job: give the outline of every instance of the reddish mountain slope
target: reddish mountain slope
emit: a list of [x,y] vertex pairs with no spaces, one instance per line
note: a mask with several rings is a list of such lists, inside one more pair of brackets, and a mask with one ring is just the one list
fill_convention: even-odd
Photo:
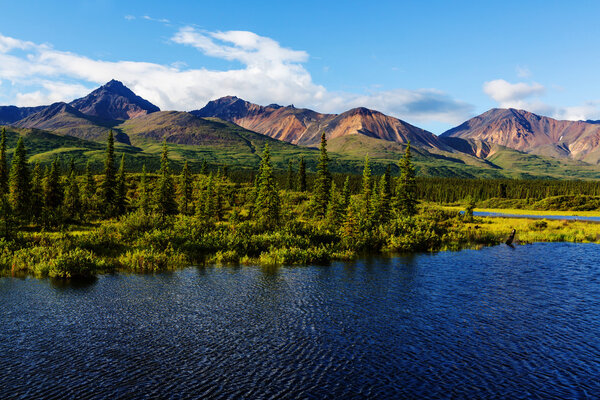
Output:
[[277,139],[305,146],[315,146],[319,144],[321,132],[325,131],[328,138],[335,138],[350,135],[361,135],[401,143],[405,143],[410,140],[416,146],[449,150],[448,146],[441,142],[438,137],[427,131],[416,127],[396,118],[391,117],[376,111],[363,108],[356,108],[338,115],[334,114],[323,114],[307,109],[299,109],[292,106],[283,107],[278,105],[260,106],[232,96],[228,96],[210,102],[202,109],[190,112],[201,117],[215,117],[235,123],[247,129],[261,133]]
[[600,148],[600,125],[582,121],[565,121],[537,115],[528,111],[512,109],[492,109],[458,126],[443,133],[442,136],[482,141],[497,144],[518,150],[526,152],[557,157],[568,157],[596,162]]

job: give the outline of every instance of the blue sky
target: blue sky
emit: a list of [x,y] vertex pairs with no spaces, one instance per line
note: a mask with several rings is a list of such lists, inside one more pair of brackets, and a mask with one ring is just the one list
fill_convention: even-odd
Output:
[[600,2],[512,1],[495,2],[467,1],[389,2],[383,1],[303,2],[193,1],[162,2],[140,1],[1,1],[2,19],[0,26],[0,104],[34,105],[77,98],[114,77],[164,109],[192,110],[202,107],[208,100],[229,94],[262,104],[293,104],[325,112],[340,112],[355,106],[368,106],[438,133],[492,107],[517,107],[562,119],[600,119],[600,42]]

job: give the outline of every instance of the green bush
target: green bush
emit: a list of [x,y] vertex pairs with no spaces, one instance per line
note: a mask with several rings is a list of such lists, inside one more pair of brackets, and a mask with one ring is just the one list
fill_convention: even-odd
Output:
[[182,268],[189,265],[188,259],[185,254],[175,251],[171,247],[165,251],[160,251],[152,248],[146,249],[135,249],[127,252],[119,257],[118,261],[123,269],[139,272],[152,272]]

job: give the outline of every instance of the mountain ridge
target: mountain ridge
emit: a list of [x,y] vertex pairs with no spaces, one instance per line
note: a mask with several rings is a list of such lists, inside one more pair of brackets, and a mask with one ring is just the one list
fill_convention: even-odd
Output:
[[560,158],[569,158],[596,163],[600,158],[600,124],[583,121],[558,120],[550,117],[542,116],[525,110],[494,108],[472,118],[440,135],[442,137],[450,137],[482,141],[507,147],[524,152]]

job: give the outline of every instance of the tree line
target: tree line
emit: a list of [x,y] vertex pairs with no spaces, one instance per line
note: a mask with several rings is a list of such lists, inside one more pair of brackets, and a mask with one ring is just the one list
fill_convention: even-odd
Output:
[[5,228],[18,225],[37,224],[49,228],[57,227],[65,223],[85,223],[97,220],[115,218],[130,212],[153,214],[162,219],[178,214],[196,216],[204,220],[216,221],[246,219],[254,221],[266,229],[277,229],[284,218],[281,195],[286,195],[285,202],[304,198],[308,200],[306,214],[311,219],[349,230],[371,228],[388,221],[396,215],[412,216],[417,212],[418,187],[409,143],[400,164],[400,177],[392,178],[389,167],[381,177],[372,175],[369,158],[366,156],[358,196],[353,196],[349,175],[337,185],[330,171],[326,136],[322,134],[316,173],[309,188],[305,160],[301,157],[296,171],[290,161],[285,183],[281,184],[273,169],[269,144],[265,144],[257,174],[251,183],[236,183],[228,179],[225,171],[209,172],[205,168],[197,174],[192,174],[186,162],[178,175],[173,174],[170,167],[168,145],[163,141],[160,169],[150,176],[144,168],[134,179],[126,170],[124,154],[117,165],[112,131],[108,134],[103,175],[93,175],[88,164],[82,176],[77,174],[73,161],[64,169],[57,157],[44,170],[39,163],[29,165],[23,137],[19,138],[9,167],[6,152],[6,134],[3,129],[0,139],[0,210]]

